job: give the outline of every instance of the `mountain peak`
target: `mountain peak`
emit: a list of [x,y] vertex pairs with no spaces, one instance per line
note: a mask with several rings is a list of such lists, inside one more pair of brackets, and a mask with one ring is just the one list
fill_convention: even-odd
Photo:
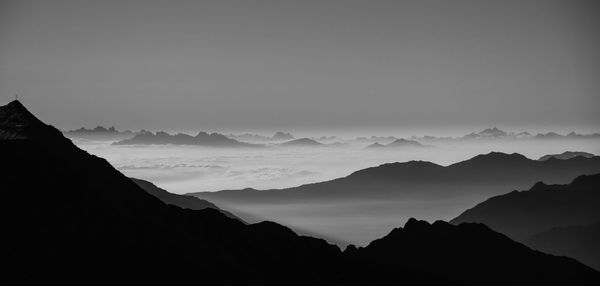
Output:
[[37,118],[18,100],[14,100],[4,106],[0,106],[0,139],[9,140],[14,140],[31,138],[32,136],[41,131],[41,128],[48,127]]
[[405,224],[403,228],[406,230],[412,229],[416,229],[425,228],[429,227],[431,225],[426,221],[422,220],[418,220],[414,218],[411,217]]
[[10,126],[14,127],[28,125],[35,123],[36,124],[41,123],[33,114],[29,112],[25,106],[18,100],[14,100],[4,106],[0,106],[0,123],[3,127]]

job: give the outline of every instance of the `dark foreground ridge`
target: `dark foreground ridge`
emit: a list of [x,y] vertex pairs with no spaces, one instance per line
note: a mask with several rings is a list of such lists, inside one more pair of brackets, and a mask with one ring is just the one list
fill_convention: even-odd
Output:
[[569,184],[563,185],[549,185],[539,182],[527,191],[515,191],[499,196],[493,197],[464,212],[450,222],[456,224],[467,222],[476,222],[483,223],[500,232],[518,241],[545,252],[572,257],[590,266],[600,270],[600,207],[600,174],[595,175],[579,176]]
[[18,102],[0,107],[0,148],[2,181],[4,200],[4,229],[3,258],[7,263],[4,270],[10,283],[56,282],[85,284],[98,283],[188,283],[212,285],[276,285],[342,285],[435,283],[511,285],[520,284],[592,284],[600,282],[599,273],[569,258],[551,256],[534,251],[478,224],[450,225],[444,222],[428,223],[411,220],[405,226],[361,249],[349,248],[344,252],[320,239],[299,236],[286,227],[270,222],[247,225],[214,209],[192,210],[166,204],[143,190],[131,180],[114,169],[108,162],[78,149],[57,130],[39,121]]
[[237,217],[229,212],[219,208],[219,207],[212,203],[208,201],[197,198],[192,196],[184,195],[180,195],[169,192],[159,187],[148,181],[143,180],[134,178],[130,179],[137,184],[141,188],[148,193],[159,199],[165,203],[171,205],[177,206],[186,209],[197,210],[210,209],[214,209],[219,211],[229,218],[233,218],[242,221],[242,220]]

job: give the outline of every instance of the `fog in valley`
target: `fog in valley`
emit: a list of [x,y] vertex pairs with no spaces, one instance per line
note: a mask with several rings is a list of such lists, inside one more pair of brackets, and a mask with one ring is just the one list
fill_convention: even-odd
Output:
[[[352,137],[333,140],[327,145],[319,147],[284,147],[271,145],[263,148],[210,148],[198,146],[170,145],[137,145],[123,146],[111,145],[111,141],[97,141],[81,139],[73,139],[76,145],[92,154],[105,158],[115,167],[128,176],[148,180],[171,192],[180,194],[235,189],[253,188],[258,190],[286,188],[344,177],[358,170],[387,163],[417,160],[429,161],[444,166],[494,151],[508,153],[516,152],[535,160],[544,155],[561,153],[568,150],[600,154],[600,145],[597,139],[566,139],[544,140],[535,139],[509,140],[498,139],[476,140],[443,140],[421,141],[427,147],[367,148],[373,141],[365,140],[359,141]],[[433,199],[359,199],[274,203],[214,203],[251,222],[265,220],[272,220],[289,226],[301,233],[317,235],[339,244],[354,243],[362,246],[405,223],[408,218],[415,217],[430,221],[452,219],[468,208],[489,197],[490,193],[482,190],[480,194]],[[503,192],[511,192],[516,186],[507,187]],[[522,185],[521,189],[528,189],[531,185]],[[558,181],[546,183],[568,183]]]

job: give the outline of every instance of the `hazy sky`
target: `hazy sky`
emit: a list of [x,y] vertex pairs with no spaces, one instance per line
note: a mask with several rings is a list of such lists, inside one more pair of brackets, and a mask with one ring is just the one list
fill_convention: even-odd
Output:
[[249,1],[150,1],[61,1],[0,0],[0,101],[7,101],[17,92],[26,104],[44,120],[62,128],[115,124],[119,128],[233,130],[336,128],[406,128],[458,126],[547,126],[600,129],[600,38],[599,1],[523,1],[352,1],[348,0],[326,1]]

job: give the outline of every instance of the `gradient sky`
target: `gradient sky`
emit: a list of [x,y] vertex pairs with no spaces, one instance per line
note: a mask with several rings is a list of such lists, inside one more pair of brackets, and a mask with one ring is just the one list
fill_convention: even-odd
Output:
[[7,101],[19,92],[23,102],[44,120],[61,128],[73,128],[81,126],[112,125],[122,128],[217,130],[397,128],[476,126],[541,126],[578,129],[600,129],[600,38],[599,1],[525,1],[354,1],[348,0],[320,1],[227,1],[108,1],[62,1],[0,0],[0,101]]

